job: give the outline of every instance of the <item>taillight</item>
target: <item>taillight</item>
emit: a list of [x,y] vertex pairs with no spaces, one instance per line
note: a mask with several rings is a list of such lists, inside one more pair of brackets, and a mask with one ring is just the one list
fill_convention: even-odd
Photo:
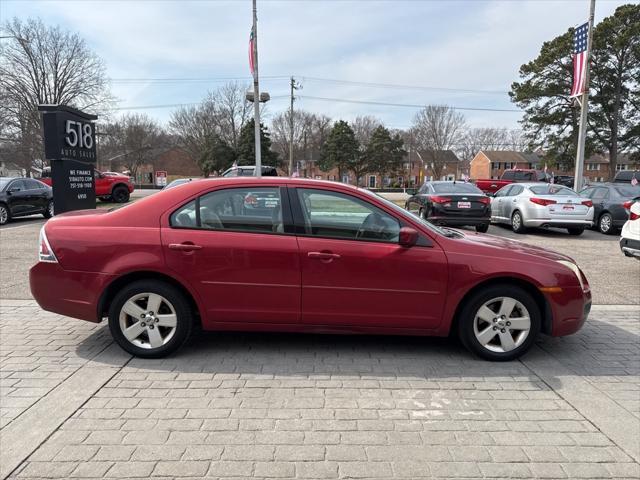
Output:
[[479,200],[480,203],[485,204],[489,204],[491,203],[491,199],[488,197],[481,197]]
[[555,204],[558,203],[554,200],[537,198],[535,197],[530,197],[529,200],[533,203],[544,206]]
[[582,204],[583,205],[584,205],[590,208],[591,207],[593,206],[593,202],[590,200],[586,200],[581,202]]
[[59,263],[50,245],[45,232],[45,227],[43,226],[40,231],[39,240],[39,249],[38,256],[40,262],[55,263]]
[[636,203],[632,200],[628,201],[623,203],[623,208],[627,210],[630,210],[633,203]]
[[447,197],[439,196],[435,195],[430,197],[432,202],[442,204],[451,202],[451,198]]
[[640,219],[640,214],[637,214],[633,212],[630,212],[630,220],[636,220]]

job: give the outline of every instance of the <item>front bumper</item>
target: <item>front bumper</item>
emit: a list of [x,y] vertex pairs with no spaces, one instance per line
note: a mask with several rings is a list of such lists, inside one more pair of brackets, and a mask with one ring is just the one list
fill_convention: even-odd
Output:
[[113,279],[112,275],[105,274],[65,270],[57,263],[51,263],[39,262],[30,269],[29,274],[31,293],[38,304],[45,310],[67,316],[93,322],[102,321],[97,312],[98,308],[99,295]]
[[640,241],[638,240],[622,237],[620,240],[620,249],[626,256],[633,257],[640,259]]
[[563,288],[562,292],[546,294],[546,298],[550,306],[552,319],[551,332],[551,336],[564,336],[572,334],[581,329],[587,319],[591,309],[592,301],[590,289],[584,290],[579,286],[573,287]]

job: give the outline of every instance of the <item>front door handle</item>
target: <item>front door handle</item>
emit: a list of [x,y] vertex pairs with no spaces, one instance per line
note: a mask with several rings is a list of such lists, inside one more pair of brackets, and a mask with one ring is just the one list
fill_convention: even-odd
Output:
[[194,243],[190,243],[184,242],[186,243],[177,244],[173,243],[168,245],[168,249],[175,250],[189,252],[202,249],[202,246],[193,244]]
[[324,261],[331,261],[335,259],[339,259],[341,255],[329,252],[308,252],[307,256],[310,258],[314,259],[318,259]]

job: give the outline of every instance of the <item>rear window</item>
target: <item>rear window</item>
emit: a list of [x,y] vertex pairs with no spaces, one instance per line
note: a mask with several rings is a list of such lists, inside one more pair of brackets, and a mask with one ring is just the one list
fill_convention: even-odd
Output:
[[541,195],[548,195],[571,196],[578,196],[578,193],[566,187],[553,184],[544,184],[546,185],[534,186],[530,187],[530,189],[533,193]]
[[640,185],[635,186],[631,185],[627,185],[629,186],[616,186],[615,189],[618,193],[620,196],[627,197],[635,197],[640,195]]
[[434,183],[433,187],[436,193],[458,193],[479,194],[484,193],[478,188],[474,185],[467,183],[455,183]]
[[519,172],[515,172],[515,180],[520,181],[529,181],[534,180],[532,172],[527,172],[517,171]]

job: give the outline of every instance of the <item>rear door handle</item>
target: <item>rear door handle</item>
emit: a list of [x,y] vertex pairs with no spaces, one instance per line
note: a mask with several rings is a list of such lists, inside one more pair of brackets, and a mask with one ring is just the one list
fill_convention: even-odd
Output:
[[193,244],[194,243],[188,243],[184,242],[186,243],[177,244],[173,243],[168,245],[168,249],[188,252],[202,249],[202,246]]
[[329,252],[308,252],[307,256],[310,258],[315,259],[330,261],[334,259],[339,259],[341,255]]

